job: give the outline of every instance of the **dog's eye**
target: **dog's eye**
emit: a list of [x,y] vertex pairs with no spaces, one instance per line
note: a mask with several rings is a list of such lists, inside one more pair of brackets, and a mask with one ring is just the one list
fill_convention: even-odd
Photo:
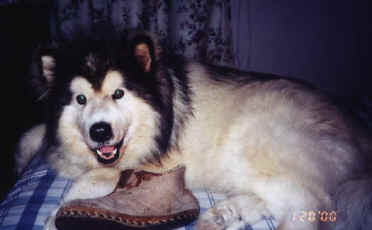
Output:
[[112,96],[113,99],[116,100],[117,100],[123,97],[124,95],[124,91],[121,89],[116,89],[113,95]]
[[85,105],[87,101],[86,96],[85,96],[82,94],[78,95],[76,98],[76,102],[77,100],[78,104],[83,105]]

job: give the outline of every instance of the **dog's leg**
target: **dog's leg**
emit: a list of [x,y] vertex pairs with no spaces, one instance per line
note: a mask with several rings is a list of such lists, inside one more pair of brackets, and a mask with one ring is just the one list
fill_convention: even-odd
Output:
[[64,199],[64,203],[65,202],[76,199],[91,199],[101,197],[107,195],[112,192],[115,188],[120,178],[120,170],[113,168],[100,168],[98,169],[94,169],[79,177],[73,185],[68,193]]
[[[66,202],[77,199],[91,199],[101,197],[110,194],[115,188],[120,178],[120,170],[113,168],[100,168],[92,170],[81,176],[75,181],[70,190],[61,203],[61,205]],[[58,208],[49,216],[44,227],[45,230],[56,230],[55,223],[55,215],[57,214]]]

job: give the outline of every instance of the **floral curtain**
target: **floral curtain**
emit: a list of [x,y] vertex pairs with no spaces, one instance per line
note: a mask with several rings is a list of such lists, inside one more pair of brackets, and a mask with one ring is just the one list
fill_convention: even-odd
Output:
[[141,29],[151,32],[157,36],[162,45],[186,57],[215,64],[233,66],[234,62],[231,22],[231,11],[230,0],[104,0],[62,0],[60,1],[55,1],[52,11],[52,19],[51,28],[52,38],[57,40],[62,39],[70,39],[77,33],[93,34],[108,25],[113,25],[116,30],[120,31],[124,31],[128,29]]

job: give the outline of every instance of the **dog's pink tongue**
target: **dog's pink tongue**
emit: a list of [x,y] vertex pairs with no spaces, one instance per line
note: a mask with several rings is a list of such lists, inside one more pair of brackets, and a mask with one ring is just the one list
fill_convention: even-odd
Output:
[[111,154],[115,149],[115,147],[113,146],[104,146],[100,148],[100,151],[104,154]]

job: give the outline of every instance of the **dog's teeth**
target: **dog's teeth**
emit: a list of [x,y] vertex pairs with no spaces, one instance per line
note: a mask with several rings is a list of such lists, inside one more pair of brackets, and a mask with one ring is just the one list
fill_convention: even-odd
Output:
[[102,152],[99,150],[97,150],[97,153],[100,155],[102,155]]
[[117,148],[115,148],[113,152],[113,154],[116,154],[117,152]]

